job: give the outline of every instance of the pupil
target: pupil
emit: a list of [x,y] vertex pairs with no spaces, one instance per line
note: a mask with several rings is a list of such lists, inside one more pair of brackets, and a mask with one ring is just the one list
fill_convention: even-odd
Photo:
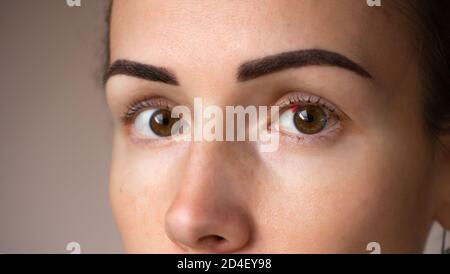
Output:
[[306,122],[310,123],[314,122],[314,116],[307,111],[308,110],[304,110],[300,112],[299,111],[299,115],[302,120]]
[[155,119],[157,123],[162,125],[165,126],[169,125],[170,121],[170,119],[166,116],[163,114],[162,113],[158,114],[155,118]]

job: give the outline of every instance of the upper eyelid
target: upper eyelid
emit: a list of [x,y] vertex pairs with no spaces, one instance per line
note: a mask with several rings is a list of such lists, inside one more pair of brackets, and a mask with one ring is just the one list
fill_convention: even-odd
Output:
[[292,92],[286,94],[281,98],[277,101],[276,105],[280,106],[280,108],[292,106],[301,103],[313,105],[319,105],[324,107],[331,112],[340,115],[346,115],[336,106],[330,102],[326,99],[320,96],[304,92]]
[[125,111],[122,115],[122,121],[126,123],[128,123],[132,121],[141,111],[151,108],[159,108],[172,109],[176,105],[169,100],[163,97],[157,96],[159,97],[146,97],[142,99],[136,100],[131,103],[127,106]]
[[[295,105],[301,103],[325,106],[329,111],[338,115],[339,116],[343,115],[346,116],[339,108],[329,101],[323,97],[306,92],[292,91],[282,96],[274,105],[283,108]],[[160,96],[151,96],[138,99],[128,104],[122,116],[122,121],[130,121],[141,111],[150,108],[158,108],[172,109],[177,105],[168,99],[164,97]]]

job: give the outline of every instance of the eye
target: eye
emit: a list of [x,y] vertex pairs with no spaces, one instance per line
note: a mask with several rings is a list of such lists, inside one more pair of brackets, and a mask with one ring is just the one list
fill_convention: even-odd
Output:
[[321,97],[305,93],[291,93],[281,98],[277,103],[280,107],[280,115],[277,121],[272,123],[279,132],[283,133],[289,137],[295,137],[295,140],[305,141],[309,144],[318,141],[329,140],[337,136],[338,132],[342,129],[342,125],[341,120],[347,116],[334,105]]
[[151,138],[155,138],[170,137],[173,127],[180,118],[172,118],[170,110],[164,109],[158,109],[154,108],[142,111],[137,115],[134,121],[134,129],[140,134],[146,137]]

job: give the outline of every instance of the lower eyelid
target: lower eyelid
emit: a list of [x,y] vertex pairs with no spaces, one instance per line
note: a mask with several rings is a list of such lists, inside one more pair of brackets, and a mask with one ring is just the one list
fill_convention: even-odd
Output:
[[132,143],[142,146],[165,146],[173,143],[175,140],[174,138],[170,137],[150,138],[141,134],[138,133],[136,129],[134,129],[133,124],[128,124],[130,125],[125,125],[125,129],[127,137],[132,141]]
[[296,144],[307,145],[305,146],[312,145],[316,145],[325,144],[330,142],[337,138],[341,133],[343,129],[343,126],[339,124],[340,125],[335,125],[333,128],[328,130],[324,133],[320,133],[313,135],[302,135],[284,134],[280,134],[280,140],[285,140],[292,143]]
[[140,146],[146,147],[147,146],[151,147],[160,146],[167,146],[175,142],[172,138],[163,138],[157,139],[145,138],[141,138],[131,134],[129,138],[131,139],[132,143],[137,145]]

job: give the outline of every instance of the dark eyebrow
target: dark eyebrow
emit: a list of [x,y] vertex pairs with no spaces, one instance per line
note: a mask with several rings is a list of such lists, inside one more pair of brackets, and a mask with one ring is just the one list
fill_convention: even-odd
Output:
[[317,65],[322,66],[324,65],[340,67],[354,72],[366,78],[374,78],[362,66],[354,62],[348,58],[340,54],[334,52],[318,49],[309,49],[305,50],[302,50],[287,52],[265,57],[260,59],[249,61],[244,63],[239,67],[237,76],[238,82],[242,82],[260,77],[264,75],[281,71],[286,69]]
[[146,80],[160,82],[167,84],[174,85],[178,86],[179,84],[174,74],[171,73],[168,69],[161,67],[157,67],[152,65],[144,64],[128,60],[121,59],[116,61],[111,65],[107,71],[104,76],[104,83],[106,83],[112,76],[121,74],[130,76],[135,77]]

